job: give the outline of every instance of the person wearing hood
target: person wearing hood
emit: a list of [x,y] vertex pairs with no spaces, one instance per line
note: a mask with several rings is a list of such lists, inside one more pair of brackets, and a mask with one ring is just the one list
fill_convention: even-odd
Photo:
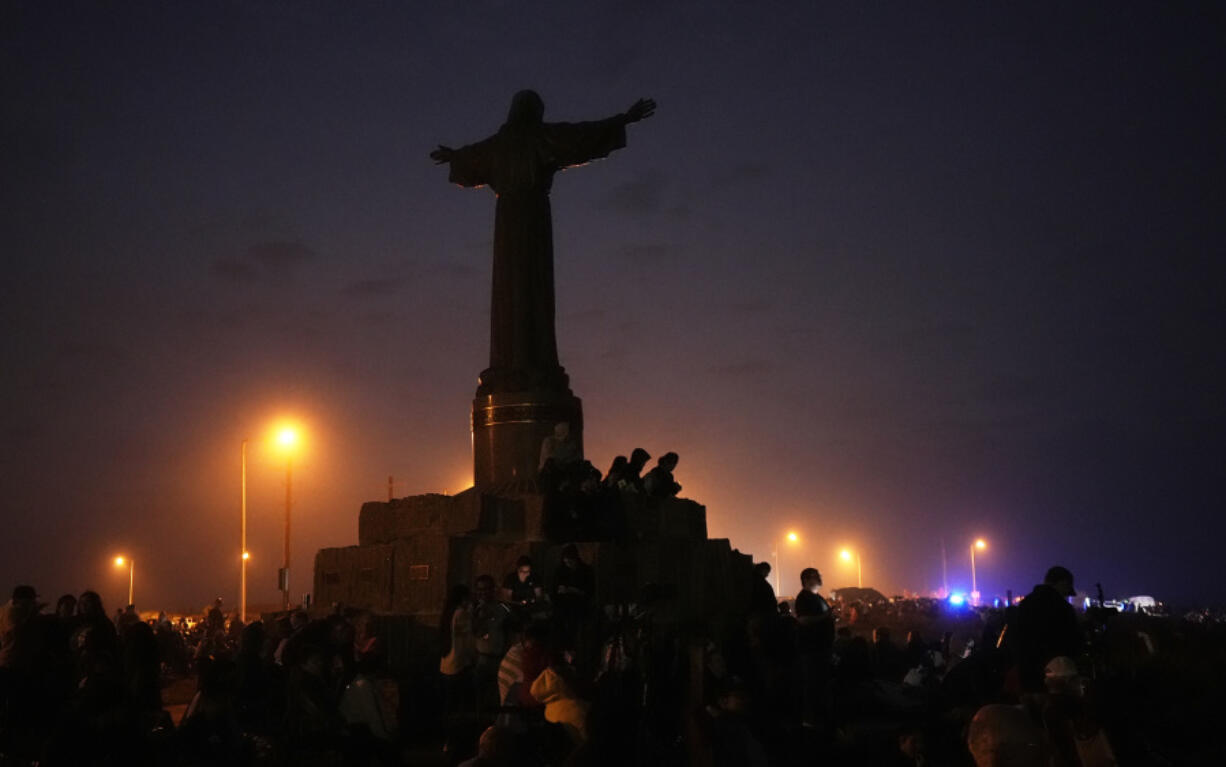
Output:
[[547,722],[561,724],[575,747],[581,746],[588,740],[588,716],[590,704],[576,696],[568,683],[552,666],[542,672],[531,685],[530,690],[531,696],[545,705],[544,715]]

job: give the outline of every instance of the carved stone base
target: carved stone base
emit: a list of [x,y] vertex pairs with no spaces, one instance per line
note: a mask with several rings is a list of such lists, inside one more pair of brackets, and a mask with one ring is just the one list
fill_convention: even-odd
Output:
[[481,491],[488,491],[512,483],[523,487],[534,486],[538,471],[541,446],[544,439],[552,434],[556,424],[563,421],[569,424],[571,438],[575,440],[582,456],[583,422],[581,400],[569,392],[531,391],[512,393],[498,393],[479,396],[473,399],[472,424],[475,486]]

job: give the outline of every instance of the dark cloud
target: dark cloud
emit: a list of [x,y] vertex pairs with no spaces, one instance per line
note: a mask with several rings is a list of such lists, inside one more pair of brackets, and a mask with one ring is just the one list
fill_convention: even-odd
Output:
[[619,249],[620,256],[639,265],[644,265],[666,261],[676,258],[679,248],[664,243],[639,243],[623,245]]
[[652,170],[640,174],[635,180],[614,186],[601,200],[599,206],[603,209],[611,210],[634,216],[650,215],[657,212],[662,208],[663,198],[666,181],[661,172]]
[[762,360],[747,360],[739,362],[711,367],[706,371],[712,375],[728,378],[752,377],[768,373],[775,367],[772,363]]
[[[459,262],[435,262],[424,267],[423,271],[427,274],[434,274],[449,278],[468,279],[476,276],[480,273],[477,267],[471,264]],[[492,243],[487,243],[484,248],[484,253],[488,254],[492,247]]]
[[93,365],[117,364],[129,357],[128,353],[119,347],[105,342],[89,341],[67,341],[60,344],[57,350],[62,359]]
[[349,297],[361,299],[377,298],[395,295],[402,290],[404,286],[403,281],[396,279],[365,279],[351,282],[342,289],[342,293]]
[[741,164],[712,174],[712,183],[714,187],[735,186],[758,180],[768,175],[770,171],[766,166],[754,164]]
[[290,275],[302,264],[310,260],[315,255],[312,250],[299,241],[266,241],[251,245],[247,250],[246,254],[248,258],[262,265],[266,271],[279,275]]
[[210,266],[212,273],[221,280],[232,283],[245,283],[253,281],[257,276],[257,271],[253,265],[240,259],[229,257],[221,257],[213,260]]
[[599,308],[586,308],[566,315],[564,319],[568,322],[580,322],[603,319],[607,314],[606,310]]
[[254,210],[248,212],[239,219],[239,229],[252,235],[267,235],[290,228],[282,216],[266,211]]
[[775,302],[762,299],[749,299],[744,301],[734,302],[727,306],[727,311],[732,314],[745,315],[755,315],[764,313],[775,308]]
[[300,241],[271,240],[255,243],[249,246],[241,257],[226,256],[215,258],[210,265],[212,273],[221,280],[235,284],[253,282],[262,277],[285,279],[293,277],[300,266],[314,258],[315,252]]
[[1044,381],[1034,377],[1012,376],[1008,377],[999,377],[979,383],[975,388],[975,394],[989,401],[1002,403],[1009,402],[1026,402],[1040,400],[1050,396],[1049,388]]
[[361,318],[361,323],[370,326],[380,327],[393,324],[397,319],[395,314],[389,311],[379,311],[366,314]]

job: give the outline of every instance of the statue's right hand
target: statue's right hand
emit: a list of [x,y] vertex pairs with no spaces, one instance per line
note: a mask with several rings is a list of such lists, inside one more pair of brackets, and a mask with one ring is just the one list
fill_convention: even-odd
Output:
[[444,145],[439,145],[437,149],[433,150],[430,154],[430,157],[438,164],[450,163],[455,151],[451,148]]
[[652,116],[656,108],[656,102],[652,99],[638,99],[624,115],[626,122],[631,123],[637,122]]

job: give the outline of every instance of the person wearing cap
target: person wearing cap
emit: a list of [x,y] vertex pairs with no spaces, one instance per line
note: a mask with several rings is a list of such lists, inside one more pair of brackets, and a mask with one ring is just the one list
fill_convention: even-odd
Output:
[[1058,657],[1076,658],[1081,648],[1081,639],[1075,612],[1068,599],[1075,594],[1073,574],[1066,567],[1054,566],[1047,571],[1043,583],[1036,585],[1018,606],[1011,643],[1020,686],[1023,693],[1040,693],[1044,691],[1044,670],[1049,661]]

